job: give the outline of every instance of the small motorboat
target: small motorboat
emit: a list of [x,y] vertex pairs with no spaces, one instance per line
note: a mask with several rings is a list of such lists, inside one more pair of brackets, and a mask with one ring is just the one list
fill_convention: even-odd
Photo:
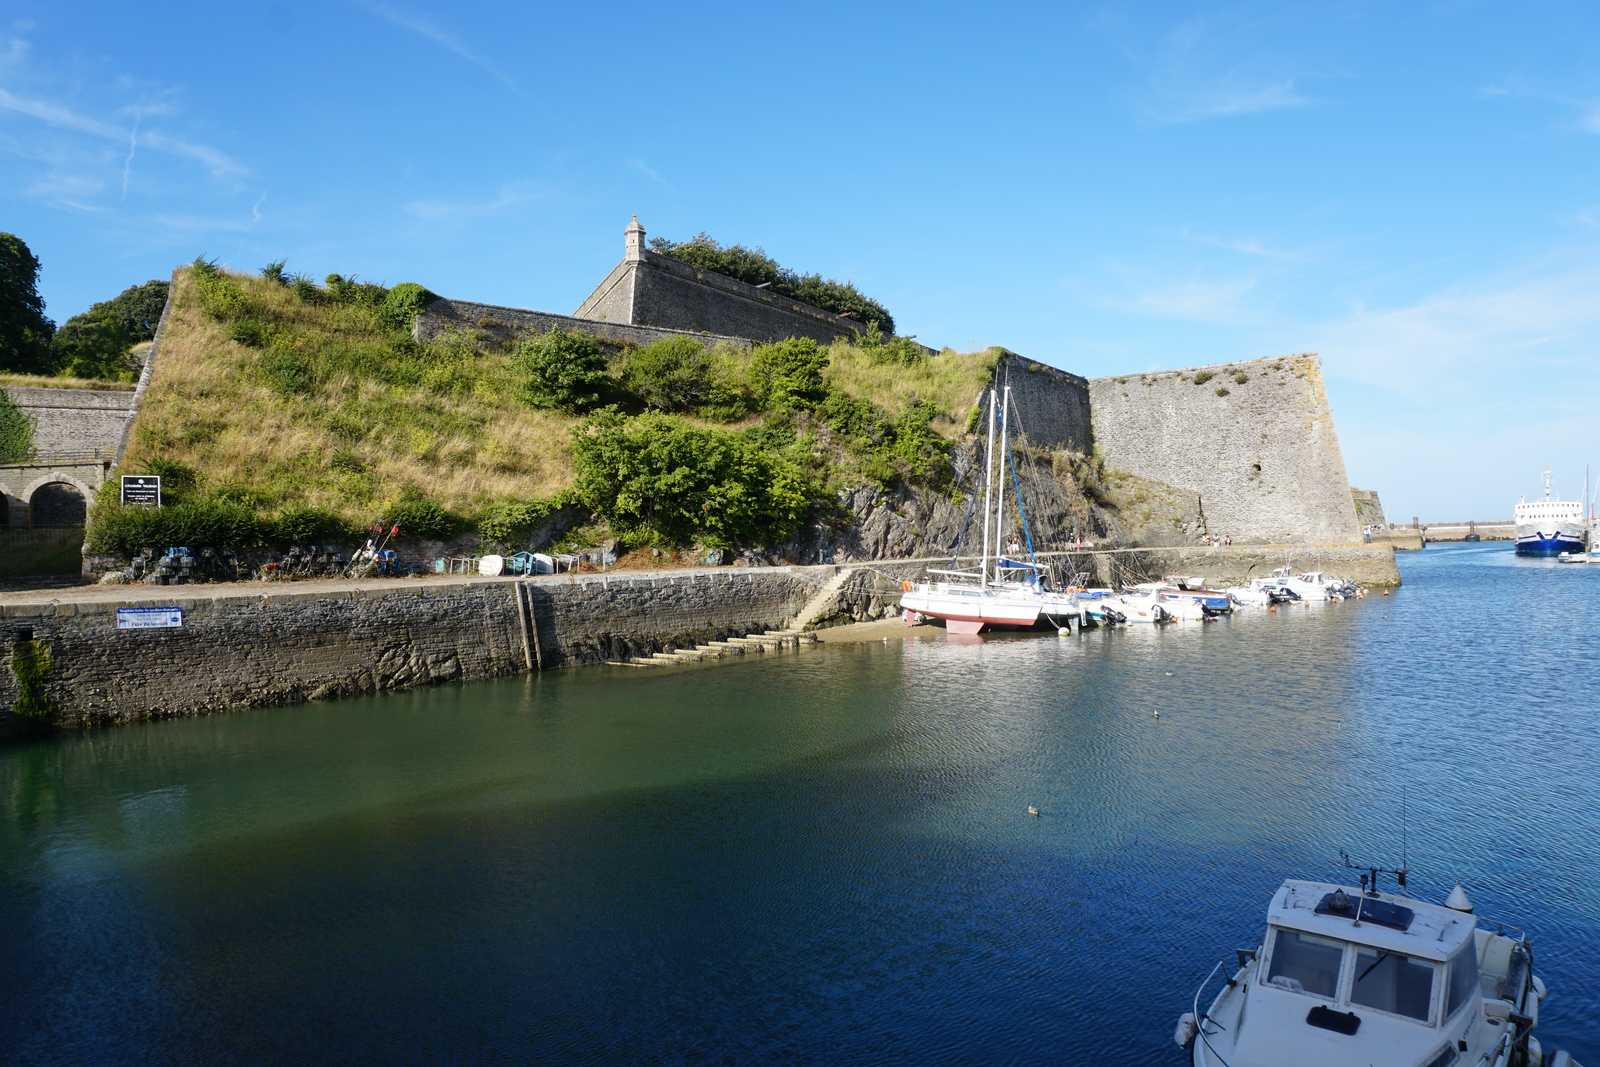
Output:
[[1158,624],[1171,621],[1173,613],[1154,591],[1127,591],[1114,598],[1110,598],[1113,607],[1122,612],[1129,624],[1141,623]]
[[[1346,856],[1346,865],[1362,872],[1359,887],[1287,879],[1269,903],[1265,940],[1255,949],[1239,949],[1237,970],[1221,962],[1196,992],[1191,1011],[1181,1016],[1173,1039],[1191,1053],[1194,1067],[1346,1067],[1353,1064],[1393,1067],[1535,1067],[1542,1064],[1582,1067],[1561,1051],[1546,1059],[1532,1033],[1547,989],[1534,972],[1530,939],[1503,924],[1478,919],[1459,884],[1443,906],[1376,890],[1379,873],[1394,874],[1404,888],[1406,871],[1354,867]],[[1220,970],[1225,984],[1202,1012],[1201,996]]]

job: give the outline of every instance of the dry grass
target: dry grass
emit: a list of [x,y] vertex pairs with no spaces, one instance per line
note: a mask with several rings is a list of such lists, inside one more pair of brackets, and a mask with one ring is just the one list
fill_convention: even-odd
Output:
[[[174,302],[158,361],[132,436],[125,469],[138,472],[156,461],[181,464],[195,471],[200,495],[231,499],[267,511],[310,506],[356,524],[370,523],[396,501],[422,497],[468,518],[482,513],[491,499],[547,497],[573,484],[570,436],[574,418],[532,408],[521,399],[523,383],[504,347],[479,347],[464,338],[431,343],[419,353],[400,351],[367,310],[349,305],[303,302],[290,290],[254,276],[234,275],[256,316],[277,334],[273,342],[253,346],[230,339],[235,329],[203,315],[191,270],[175,276]],[[991,375],[999,350],[962,354],[947,352],[911,367],[881,361],[870,351],[839,343],[830,350],[829,382],[834,388],[898,414],[912,398],[931,402],[947,415],[936,427],[948,436],[959,435],[969,409]],[[312,388],[283,377],[272,361],[286,351],[303,355],[317,376]],[[748,352],[718,354],[720,359],[749,360]]]
[[[226,329],[200,313],[189,272],[179,272],[175,304],[125,465],[134,471],[157,459],[182,463],[199,473],[202,491],[219,492],[269,508],[302,504],[365,523],[389,501],[417,495],[464,514],[476,512],[490,497],[540,497],[568,487],[572,476],[567,439],[572,420],[530,408],[516,398],[515,377],[505,352],[476,352],[467,361],[440,353],[438,379],[407,387],[353,374],[334,379],[313,395],[284,394],[263,371],[264,350],[233,342]],[[353,307],[302,304],[287,290],[256,279],[240,278],[252,301],[265,307],[299,339],[331,348],[382,341],[369,316]]]
[[897,416],[912,398],[930,402],[948,417],[948,421],[936,426],[945,436],[959,436],[970,409],[988,383],[1001,353],[998,348],[968,354],[947,350],[919,365],[910,367],[877,360],[873,351],[837,342],[830,350],[830,364],[825,376],[833,387],[856,398],[871,400]]
[[137,385],[133,382],[107,381],[88,379],[6,373],[0,372],[0,386],[13,387],[124,391],[133,391]]

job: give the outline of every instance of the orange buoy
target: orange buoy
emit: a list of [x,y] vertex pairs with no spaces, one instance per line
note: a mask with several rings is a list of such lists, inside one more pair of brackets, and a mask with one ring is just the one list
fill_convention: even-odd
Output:
[[909,580],[903,580],[902,585],[902,591],[908,592],[912,590],[913,586]]

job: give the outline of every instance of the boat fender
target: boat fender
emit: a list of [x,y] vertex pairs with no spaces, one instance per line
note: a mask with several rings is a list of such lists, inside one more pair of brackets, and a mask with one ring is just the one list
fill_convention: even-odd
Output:
[[1547,997],[1547,989],[1542,979],[1538,976],[1534,976],[1531,981],[1538,1000],[1542,1002]]
[[1182,1049],[1190,1048],[1198,1031],[1198,1027],[1193,1012],[1185,1012],[1180,1016],[1173,1037],[1175,1043]]
[[1538,1039],[1530,1035],[1527,1039],[1527,1056],[1526,1061],[1527,1067],[1542,1067],[1543,1061],[1542,1047]]

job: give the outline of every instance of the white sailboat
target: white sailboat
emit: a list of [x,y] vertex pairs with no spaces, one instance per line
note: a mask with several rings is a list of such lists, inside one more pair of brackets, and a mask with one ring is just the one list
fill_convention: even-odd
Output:
[[[1074,593],[1049,590],[1046,569],[1035,561],[1020,561],[999,552],[1004,536],[1005,482],[1003,474],[1009,455],[1010,389],[1006,386],[1003,401],[997,388],[991,387],[989,398],[989,431],[985,455],[983,531],[983,553],[977,570],[929,569],[923,582],[905,582],[901,604],[909,620],[918,615],[944,620],[948,633],[975,634],[999,628],[1029,628],[1046,621],[1064,630],[1083,621],[1083,608]],[[999,486],[995,489],[995,436],[998,407],[1001,446]]]

